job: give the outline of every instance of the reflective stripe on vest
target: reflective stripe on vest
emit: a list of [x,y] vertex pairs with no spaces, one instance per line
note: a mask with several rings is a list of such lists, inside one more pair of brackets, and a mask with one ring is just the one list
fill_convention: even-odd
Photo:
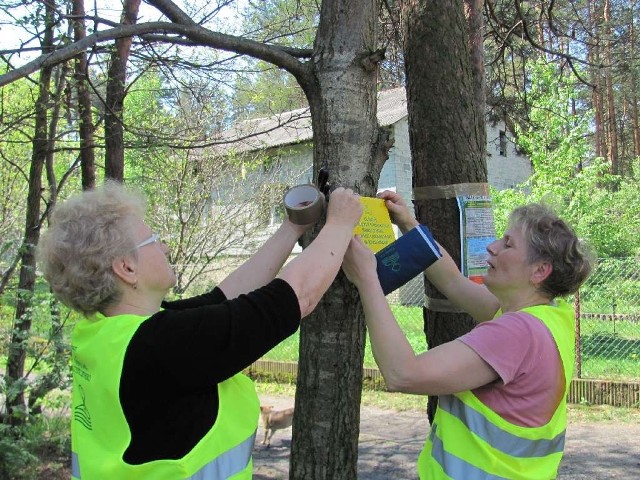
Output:
[[440,396],[438,407],[458,418],[468,429],[493,447],[512,457],[528,458],[545,456],[563,451],[565,440],[565,431],[561,432],[552,439],[545,439],[531,440],[514,435],[501,429],[497,426],[487,421],[484,416],[469,406],[453,395]]
[[190,480],[224,480],[240,472],[246,467],[250,460],[255,440],[256,432],[243,442],[235,447],[223,453],[200,469],[200,470],[190,477],[187,478]]
[[72,451],[71,466],[71,472],[72,478],[77,479],[81,479],[80,467],[79,466],[79,461],[77,453]]
[[430,439],[432,443],[431,455],[440,465],[445,473],[450,477],[456,479],[470,479],[481,478],[484,480],[509,480],[502,477],[492,475],[444,450],[443,442],[437,437],[436,432],[437,426],[435,425],[431,430]]
[[[204,466],[198,472],[184,480],[224,480],[242,471],[247,465],[251,459],[253,449],[255,441],[256,431],[254,434],[235,447],[223,453]],[[72,451],[72,462],[71,473],[73,478],[80,480],[82,479],[79,467],[78,455]]]

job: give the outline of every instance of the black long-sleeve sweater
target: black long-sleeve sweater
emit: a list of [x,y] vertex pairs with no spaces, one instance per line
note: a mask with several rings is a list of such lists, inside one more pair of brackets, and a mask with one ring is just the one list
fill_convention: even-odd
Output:
[[297,330],[301,317],[298,300],[292,288],[284,280],[276,279],[269,284],[250,293],[229,301],[218,287],[206,294],[188,299],[163,303],[163,309],[142,323],[134,335],[126,351],[120,385],[120,401],[132,435],[131,442],[123,459],[130,464],[139,464],[159,459],[179,459],[190,451],[215,423],[218,410],[217,384],[241,371]]

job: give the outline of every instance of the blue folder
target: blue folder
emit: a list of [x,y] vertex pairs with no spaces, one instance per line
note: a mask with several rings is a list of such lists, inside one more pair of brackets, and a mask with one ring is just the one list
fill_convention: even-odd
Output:
[[377,261],[377,272],[383,290],[386,295],[397,289],[415,277],[440,258],[442,255],[428,228],[422,225],[418,225],[375,254]]

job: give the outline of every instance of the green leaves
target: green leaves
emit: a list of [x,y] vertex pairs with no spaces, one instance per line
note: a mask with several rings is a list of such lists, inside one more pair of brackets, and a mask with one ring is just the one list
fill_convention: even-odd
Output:
[[631,173],[624,177],[612,175],[608,164],[603,158],[593,157],[590,141],[590,125],[593,113],[587,109],[579,111],[574,107],[581,102],[572,84],[566,82],[558,72],[558,67],[541,60],[529,64],[529,88],[527,92],[532,105],[529,114],[530,123],[526,128],[516,127],[518,146],[531,157],[534,172],[528,181],[516,188],[494,193],[496,228],[498,232],[504,232],[507,213],[516,206],[526,203],[541,201],[552,204],[561,216],[571,223],[579,235],[588,240],[599,256],[631,256],[640,253],[640,193],[637,187],[640,163],[637,159]]

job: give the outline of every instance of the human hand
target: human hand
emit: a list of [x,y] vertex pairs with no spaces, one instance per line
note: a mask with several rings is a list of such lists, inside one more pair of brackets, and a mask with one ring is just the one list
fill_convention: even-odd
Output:
[[337,187],[330,195],[330,200],[328,203],[326,224],[333,224],[343,226],[347,226],[352,229],[358,224],[363,212],[363,206],[360,200],[360,196],[350,189],[346,189],[342,187]]
[[389,212],[392,222],[399,227],[403,234],[405,233],[419,224],[419,223],[412,214],[402,196],[395,192],[387,190],[378,193],[377,197],[385,200],[385,204]]
[[375,256],[370,248],[366,246],[359,235],[355,235],[351,240],[348,248],[345,254],[342,265],[342,269],[349,281],[358,287],[368,280],[373,280],[378,281],[377,272],[377,262]]

